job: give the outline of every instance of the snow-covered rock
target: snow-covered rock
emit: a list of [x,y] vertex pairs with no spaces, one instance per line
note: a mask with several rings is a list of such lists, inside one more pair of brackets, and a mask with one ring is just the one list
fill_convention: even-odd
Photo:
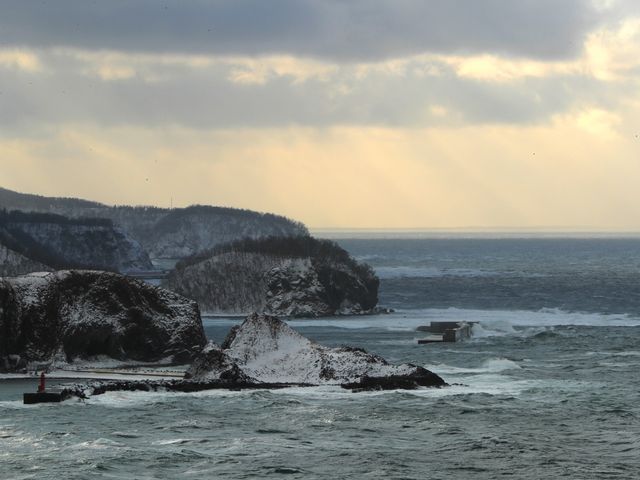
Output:
[[114,273],[91,271],[60,271],[0,279],[0,369],[10,370],[22,367],[31,362],[45,363],[54,361],[67,362],[104,355],[119,360],[154,361],[170,358],[186,362],[205,345],[206,341],[198,307],[196,303],[172,292]]
[[211,253],[178,263],[165,284],[168,288],[197,301],[203,310],[210,312],[222,312],[245,313],[256,311],[282,316],[317,316],[366,313],[377,305],[378,279],[370,268],[353,260],[348,253],[332,242],[306,237],[282,237],[257,240],[247,240],[220,247]]
[[210,343],[195,360],[188,372],[189,377],[195,381],[209,381],[217,379],[274,383],[323,385],[333,384],[337,385],[357,383],[367,379],[398,379],[412,384],[428,386],[441,386],[446,384],[440,377],[425,369],[411,364],[392,365],[380,356],[370,354],[361,349],[349,347],[331,348],[319,345],[302,336],[276,317],[252,314],[240,325],[233,328],[221,346]]
[[[282,259],[280,263],[264,273],[264,279],[266,284],[265,305],[265,311],[284,316],[312,316],[331,315],[336,313],[336,309],[329,304],[325,288],[320,281],[318,274],[310,258],[295,258],[291,259]],[[336,269],[341,268],[337,264]]]

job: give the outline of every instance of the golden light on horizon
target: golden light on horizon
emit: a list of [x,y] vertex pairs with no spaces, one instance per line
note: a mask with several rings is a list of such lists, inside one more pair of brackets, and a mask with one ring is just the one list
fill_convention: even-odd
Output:
[[[606,229],[640,229],[640,205],[635,194],[640,171],[637,160],[640,108],[637,73],[640,69],[640,18],[628,15],[619,21],[600,24],[584,34],[577,55],[551,59],[528,54],[426,52],[379,59],[335,59],[285,52],[259,55],[121,51],[114,49],[84,49],[80,46],[0,47],[0,78],[6,82],[0,99],[11,113],[0,132],[0,185],[15,190],[50,195],[83,197],[111,204],[142,204],[161,205],[216,204],[281,213],[316,227],[407,228],[585,226]],[[10,101],[21,92],[26,100],[14,106]]]

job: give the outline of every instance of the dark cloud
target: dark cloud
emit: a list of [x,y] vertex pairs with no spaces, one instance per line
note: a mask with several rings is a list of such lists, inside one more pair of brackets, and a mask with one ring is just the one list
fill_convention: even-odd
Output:
[[162,52],[234,55],[292,54],[338,61],[370,61],[425,52],[452,53],[493,53],[547,59],[568,58],[581,48],[583,38],[602,16],[587,0],[219,0],[61,0],[19,1],[0,1],[0,44],[7,46],[45,47],[60,46],[88,49],[109,49],[130,52]]
[[[232,64],[213,64],[206,67],[192,68],[187,65],[148,65],[145,72],[118,80],[105,81],[87,71],[91,65],[70,55],[42,54],[43,74],[11,69],[0,69],[0,129],[5,135],[22,134],[38,127],[72,124],[93,124],[109,126],[134,125],[151,128],[175,125],[193,129],[270,128],[294,125],[321,127],[336,125],[373,125],[401,127],[480,124],[530,124],[546,122],[555,114],[570,110],[573,106],[584,104],[614,107],[619,100],[609,87],[592,78],[576,75],[525,78],[505,83],[483,82],[459,77],[447,64],[438,64],[439,75],[425,76],[410,65],[401,74],[372,69],[364,75],[356,68],[345,66],[323,77],[311,77],[301,82],[289,76],[272,76],[260,84],[240,84],[229,80],[237,67]],[[446,110],[447,114],[438,114],[437,109]],[[153,79],[145,81],[144,74]]]

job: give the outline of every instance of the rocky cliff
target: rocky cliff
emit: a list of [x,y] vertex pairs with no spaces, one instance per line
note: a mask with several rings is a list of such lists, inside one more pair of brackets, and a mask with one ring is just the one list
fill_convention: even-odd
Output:
[[114,273],[90,271],[61,271],[0,279],[0,369],[10,371],[23,368],[32,363],[71,362],[78,358],[87,359],[103,355],[119,360],[154,361],[172,358],[177,361],[188,361],[206,342],[197,304],[174,293]]
[[51,271],[52,269],[42,263],[33,260],[5,246],[0,244],[0,277],[15,276],[22,275],[33,272],[42,271]]
[[109,219],[71,219],[59,215],[0,211],[0,244],[34,261],[53,268],[93,268],[125,272],[151,269],[152,265],[148,256],[139,243],[128,236],[122,229],[115,227]]
[[293,221],[282,216],[240,209],[209,206],[194,206],[183,208],[168,209],[153,207],[110,206],[79,199],[45,197],[15,192],[0,187],[0,208],[53,213],[75,218],[91,217],[108,218],[134,239],[139,242],[152,258],[184,258],[214,247],[220,244],[244,238],[258,238],[270,236],[286,236],[308,234],[307,228],[303,224]]
[[412,388],[416,386],[444,386],[445,382],[437,375],[421,367],[410,364],[391,365],[384,358],[353,347],[332,348],[321,346],[309,340],[293,330],[284,322],[274,317],[252,314],[240,326],[234,327],[220,347],[210,342],[198,356],[187,373],[192,380],[201,382],[217,380],[260,383],[258,382],[317,385],[346,385],[350,388],[400,388]]
[[188,297],[196,300],[204,311],[246,313],[254,310],[282,316],[319,316],[339,314],[357,314],[369,311],[377,305],[378,279],[369,267],[355,261],[335,243],[306,236],[298,237],[278,237],[254,240],[245,240],[218,247],[212,251],[178,263],[166,282],[166,287]]

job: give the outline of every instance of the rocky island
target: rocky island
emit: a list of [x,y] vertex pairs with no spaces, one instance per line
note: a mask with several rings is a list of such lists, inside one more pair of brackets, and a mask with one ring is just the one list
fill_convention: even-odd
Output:
[[354,388],[361,386],[377,384],[381,387],[395,380],[401,380],[413,386],[444,386],[444,382],[440,377],[422,367],[411,364],[392,365],[380,356],[368,353],[361,348],[347,347],[329,348],[313,342],[295,331],[280,319],[267,315],[251,314],[242,324],[232,328],[221,346],[209,342],[187,372],[187,377],[195,381],[230,380],[258,383],[321,385],[347,385]]
[[360,314],[372,311],[377,305],[379,280],[370,267],[355,260],[343,249],[333,242],[305,236],[247,239],[219,246],[212,250],[179,262],[165,283],[166,287],[198,302],[204,312],[246,313],[256,311],[282,316],[307,317],[343,314]]
[[329,348],[315,343],[296,332],[278,318],[265,315],[252,314],[241,324],[232,329],[221,346],[210,341],[196,357],[183,380],[104,381],[66,387],[63,393],[65,397],[77,396],[83,398],[111,391],[168,391],[189,392],[213,389],[274,389],[295,386],[310,387],[324,385],[333,385],[356,392],[371,390],[414,389],[425,387],[445,387],[447,383],[436,374],[422,367],[411,364],[391,365],[383,358],[358,348],[348,347]]
[[0,370],[5,372],[51,368],[52,363],[71,363],[78,359],[91,359],[101,356],[123,361],[144,361],[189,362],[205,344],[206,340],[197,303],[176,294],[115,273],[91,271],[60,271],[0,279]]

